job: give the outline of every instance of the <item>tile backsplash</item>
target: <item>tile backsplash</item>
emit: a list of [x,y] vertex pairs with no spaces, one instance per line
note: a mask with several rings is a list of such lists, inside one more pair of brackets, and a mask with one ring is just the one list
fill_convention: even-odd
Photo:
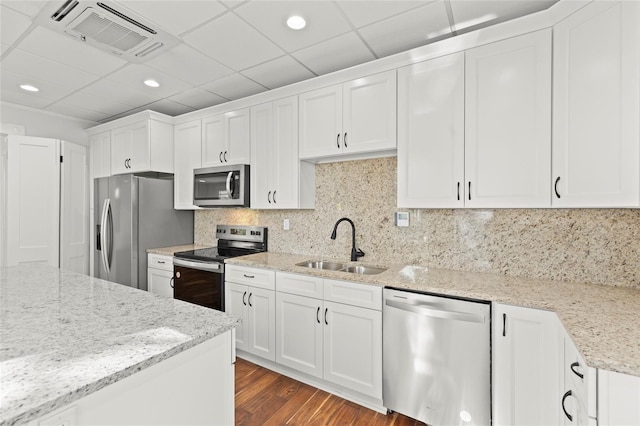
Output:
[[[400,263],[461,270],[499,273],[529,277],[583,282],[640,288],[640,209],[447,209],[427,210],[410,209],[410,227],[401,229],[393,224],[396,207],[396,157],[323,164],[316,165],[316,208],[312,210],[281,210],[213,209],[196,211],[194,238],[197,244],[215,244],[215,224],[241,224],[269,226],[269,251],[304,254],[314,257],[327,257],[349,260],[351,244],[351,226],[347,223],[339,224],[336,241],[329,238],[336,221],[342,217],[352,218],[356,226],[356,244],[367,254],[360,261],[366,263]],[[290,231],[283,230],[283,219],[290,219]]]

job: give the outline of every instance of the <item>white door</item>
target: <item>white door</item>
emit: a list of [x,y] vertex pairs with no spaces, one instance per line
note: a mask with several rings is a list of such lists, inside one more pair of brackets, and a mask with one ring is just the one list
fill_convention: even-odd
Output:
[[[152,122],[149,120],[145,120],[130,127],[131,135],[131,158],[128,164],[129,166],[129,173],[152,170],[151,163],[151,155],[150,151],[151,147],[150,135]],[[157,154],[160,158],[160,153]]]
[[224,137],[224,118],[222,114],[208,117],[202,119],[202,167],[209,167],[224,164],[223,153],[227,149]]
[[382,398],[382,312],[373,310],[325,301],[324,306],[326,313],[324,335],[324,379],[378,399]]
[[236,327],[236,345],[237,349],[244,350],[248,350],[249,324],[249,314],[247,301],[247,297],[249,293],[248,286],[225,282],[225,311],[226,313],[240,317],[242,321],[240,325]]
[[598,369],[598,425],[603,426],[617,426],[636,425],[640,424],[640,377]]
[[448,208],[464,206],[463,186],[464,182],[464,53],[461,52],[398,69],[398,199],[398,208]]
[[498,304],[494,304],[492,360],[493,412],[493,425],[552,425],[561,424],[561,403],[563,379],[562,365],[563,353],[562,335],[557,316],[554,312]]
[[277,315],[276,324],[276,362],[319,378],[323,378],[323,333],[323,304],[321,300],[278,292],[276,296],[276,311]]
[[251,199],[251,207],[255,209],[267,209],[271,207],[272,203],[271,197],[274,190],[275,183],[271,176],[275,165],[272,164],[272,157],[277,158],[277,153],[272,142],[272,103],[268,103],[251,107]]
[[553,183],[552,204],[559,207],[638,207],[640,203],[640,52],[640,3],[633,1],[616,2],[593,2],[554,26],[554,117],[553,140]]
[[166,270],[155,268],[147,268],[147,287],[149,292],[171,298],[173,298],[173,288],[172,286],[173,270]]
[[299,153],[300,159],[309,159],[341,154],[343,148],[342,131],[342,85],[334,85],[299,95]]
[[470,207],[550,207],[551,139],[551,30],[547,29],[500,41],[466,51],[465,98],[465,206]]
[[298,148],[298,96],[293,96],[288,98],[278,100],[273,102],[273,135],[271,147],[268,157],[270,172],[269,182],[273,182],[272,207],[281,209],[298,208],[299,204],[299,181],[300,183]]
[[234,164],[250,164],[250,109],[246,108],[240,110],[224,113],[224,138],[227,148],[223,154],[223,159],[225,163]]
[[105,132],[95,135],[90,138],[90,144],[89,148],[91,161],[90,172],[92,178],[97,178],[110,176],[111,172],[110,168],[111,158],[110,148],[111,144],[110,140],[111,134],[110,132]]
[[90,251],[89,236],[89,181],[87,147],[65,141],[61,141],[62,161],[60,178],[61,182],[60,231],[60,268],[86,275],[89,275],[89,255]]
[[201,167],[201,120],[194,120],[194,121],[177,125],[174,127],[174,209],[181,209],[192,210],[199,209],[193,203],[193,170]]
[[396,70],[386,72],[353,80],[343,85],[343,130],[342,141],[345,153],[371,152],[396,148]]
[[60,163],[59,141],[54,139],[9,135],[8,139],[7,208],[7,265],[17,265],[23,263],[43,263],[59,267]]
[[133,134],[130,126],[120,128],[116,129],[111,132],[111,175],[122,174],[130,173],[130,161],[132,154],[132,142]]
[[247,303],[249,307],[249,335],[247,345],[247,351],[266,359],[275,361],[275,321],[276,317],[275,310],[275,292],[272,290],[268,290],[252,287],[248,287],[249,293],[247,299]]

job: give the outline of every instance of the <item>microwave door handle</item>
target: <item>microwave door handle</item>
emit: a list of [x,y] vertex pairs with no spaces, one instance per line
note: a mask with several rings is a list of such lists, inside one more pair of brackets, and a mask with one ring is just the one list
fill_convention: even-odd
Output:
[[226,190],[229,197],[230,198],[232,198],[231,181],[231,180],[233,176],[233,172],[229,172],[227,176],[226,183]]

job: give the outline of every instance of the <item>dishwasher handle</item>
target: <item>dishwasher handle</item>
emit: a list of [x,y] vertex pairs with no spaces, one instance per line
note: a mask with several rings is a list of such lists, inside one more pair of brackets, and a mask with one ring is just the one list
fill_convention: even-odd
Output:
[[386,299],[385,302],[387,306],[398,309],[422,315],[444,319],[468,322],[481,323],[485,323],[485,316],[481,314],[478,314],[463,312],[452,311],[439,309],[434,309],[432,305],[417,303],[407,303]]

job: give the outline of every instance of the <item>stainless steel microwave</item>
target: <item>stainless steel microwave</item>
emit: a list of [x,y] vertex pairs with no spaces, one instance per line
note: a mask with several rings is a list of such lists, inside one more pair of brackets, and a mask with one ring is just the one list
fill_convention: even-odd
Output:
[[194,169],[194,205],[201,207],[250,207],[250,165],[241,164],[241,165],[218,166],[206,168]]

